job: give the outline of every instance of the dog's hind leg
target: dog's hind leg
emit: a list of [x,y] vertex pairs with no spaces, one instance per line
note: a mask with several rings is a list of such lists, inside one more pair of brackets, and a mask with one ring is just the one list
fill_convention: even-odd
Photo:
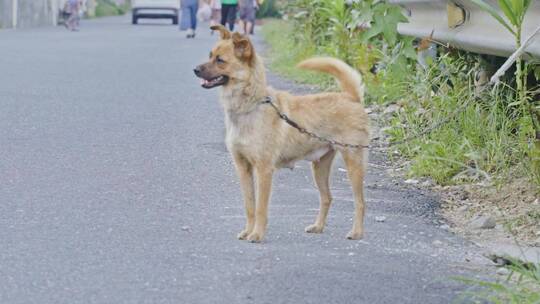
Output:
[[314,180],[320,192],[320,207],[319,212],[314,224],[308,226],[304,229],[308,233],[322,233],[325,225],[328,212],[331,204],[332,198],[329,186],[329,175],[330,177],[332,163],[336,153],[336,150],[331,150],[324,155],[319,161],[312,162],[312,171]]
[[350,151],[345,150],[341,152],[346,165],[349,179],[353,190],[355,203],[355,210],[353,226],[351,231],[347,235],[347,239],[361,239],[363,235],[363,226],[365,209],[363,185],[364,182],[365,168],[367,161],[367,151],[350,150]]
[[253,170],[252,165],[244,158],[240,155],[236,154],[234,156],[234,161],[241,185],[242,190],[244,198],[244,203],[246,215],[246,224],[244,229],[237,235],[238,239],[246,239],[247,237],[253,230],[255,222],[255,195],[254,191]]
[[247,236],[247,240],[251,242],[260,242],[264,237],[267,225],[268,205],[270,199],[273,173],[274,168],[264,165],[255,165],[257,197],[256,199],[255,222],[254,230]]

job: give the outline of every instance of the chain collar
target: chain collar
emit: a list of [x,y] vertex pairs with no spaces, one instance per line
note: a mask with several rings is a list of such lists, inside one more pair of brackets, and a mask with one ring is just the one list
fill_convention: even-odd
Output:
[[261,102],[261,104],[269,104],[276,112],[280,118],[293,128],[297,129],[300,133],[305,134],[312,138],[316,139],[320,141],[328,143],[334,146],[339,146],[345,148],[361,149],[370,147],[366,145],[359,145],[344,143],[322,137],[302,127],[297,123],[289,118],[285,113],[281,112],[277,106],[272,100],[272,96],[266,96]]

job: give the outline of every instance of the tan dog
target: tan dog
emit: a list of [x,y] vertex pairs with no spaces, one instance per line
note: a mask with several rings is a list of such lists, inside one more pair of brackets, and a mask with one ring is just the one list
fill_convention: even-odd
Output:
[[220,99],[225,112],[226,134],[226,144],[234,160],[243,193],[247,219],[245,229],[238,234],[238,238],[258,242],[263,239],[267,225],[267,214],[273,174],[276,169],[293,166],[294,162],[305,159],[311,161],[314,179],[320,193],[320,210],[315,222],[304,230],[310,233],[321,233],[324,228],[328,211],[332,200],[329,187],[329,177],[333,160],[337,150],[342,154],[354,192],[355,204],[354,224],[347,236],[348,239],[360,239],[363,234],[364,201],[363,183],[367,160],[367,148],[345,148],[312,138],[287,124],[270,104],[262,102],[269,97],[279,110],[300,126],[322,137],[343,143],[367,146],[369,141],[369,122],[363,106],[363,86],[360,75],[348,65],[339,60],[331,58],[312,58],[299,63],[299,67],[328,73],[336,77],[341,86],[342,92],[297,96],[267,87],[264,67],[248,38],[237,33],[232,34],[222,26],[212,26],[221,33],[221,39],[211,51],[209,61],[193,70],[200,79],[204,88],[222,87]]

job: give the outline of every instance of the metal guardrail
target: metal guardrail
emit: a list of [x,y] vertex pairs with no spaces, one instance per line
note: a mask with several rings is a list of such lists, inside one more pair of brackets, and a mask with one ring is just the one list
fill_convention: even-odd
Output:
[[[514,37],[488,13],[481,10],[470,1],[464,0],[391,0],[390,2],[402,6],[410,22],[398,24],[398,31],[402,34],[421,38],[428,37],[433,31],[433,39],[450,45],[457,48],[477,53],[508,57],[516,50]],[[531,35],[540,24],[540,1],[533,0],[524,22],[522,39],[524,40]],[[533,56],[540,58],[540,36],[525,51]],[[498,9],[497,0],[488,0],[487,2]]]

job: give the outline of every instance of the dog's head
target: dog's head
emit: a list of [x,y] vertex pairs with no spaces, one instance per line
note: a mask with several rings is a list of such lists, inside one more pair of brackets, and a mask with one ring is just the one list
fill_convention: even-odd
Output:
[[197,66],[194,70],[195,75],[200,78],[202,87],[208,89],[220,86],[226,86],[241,82],[246,80],[249,70],[253,66],[255,58],[254,48],[249,39],[245,36],[238,33],[231,33],[223,25],[211,26],[211,30],[217,30],[220,34],[221,38],[213,48],[210,53],[208,62]]

